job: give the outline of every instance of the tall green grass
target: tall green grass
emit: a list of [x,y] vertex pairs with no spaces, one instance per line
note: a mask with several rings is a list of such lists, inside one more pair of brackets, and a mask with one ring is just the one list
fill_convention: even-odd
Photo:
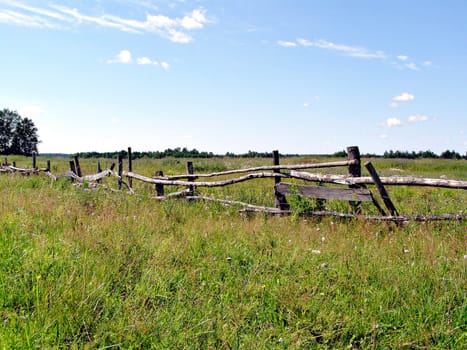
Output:
[[[90,189],[76,186],[67,181],[51,182],[46,177],[1,175],[0,183],[0,349],[61,348],[249,349],[408,348],[461,349],[467,347],[466,242],[466,222],[408,223],[403,226],[358,220],[342,221],[331,219],[314,220],[297,217],[240,216],[235,208],[209,203],[178,200],[155,202],[153,186],[141,185],[134,196],[104,188]],[[441,213],[467,209],[463,191],[404,188],[388,188],[396,203],[409,213],[424,210]],[[272,180],[262,180],[214,193],[271,205]],[[149,174],[163,165],[144,161],[134,164],[135,172]],[[203,169],[234,168],[240,164],[205,163]],[[447,162],[444,169],[435,170],[433,176],[456,173]],[[174,161],[166,173],[183,171],[184,163]],[[94,164],[83,162],[84,173],[94,172]],[[381,163],[377,168],[390,173],[395,166]],[[106,184],[115,187],[114,178]]]

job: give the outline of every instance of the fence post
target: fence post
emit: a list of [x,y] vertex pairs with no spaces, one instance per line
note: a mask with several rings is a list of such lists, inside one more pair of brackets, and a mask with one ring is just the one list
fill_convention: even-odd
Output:
[[51,171],[51,161],[49,160],[47,160],[47,166],[46,171],[49,172]]
[[32,158],[33,162],[32,167],[35,171],[37,169],[36,154],[36,153],[34,150],[32,153]]
[[[348,146],[347,149],[348,161],[356,161],[355,164],[348,165],[349,177],[361,177],[361,169],[360,154],[358,146]],[[354,213],[359,214],[361,211],[361,202],[355,201],[349,201],[350,204]],[[361,186],[357,185],[349,185],[349,188],[361,188]]]
[[[132,151],[131,147],[128,147],[128,168],[129,172],[132,172],[133,169],[132,164]],[[128,184],[130,188],[132,188],[132,184],[133,182],[131,177],[128,177]]]
[[[70,160],[69,163],[71,172],[76,175],[76,171],[75,164],[73,160]],[[71,181],[72,182],[74,182],[74,178],[72,176]]]
[[122,186],[123,182],[122,178],[123,168],[123,157],[120,153],[118,156],[118,183],[117,181],[118,189],[120,190]]
[[80,168],[79,158],[78,156],[74,156],[74,160],[76,168],[76,172],[77,176],[82,177],[81,166]]
[[[275,189],[274,188],[275,196],[275,207],[281,210],[289,210],[290,206],[287,202],[285,195],[284,195],[280,193]],[[279,151],[274,149],[273,154],[273,165],[276,166],[280,165],[279,156]],[[280,178],[279,176],[274,178],[275,182],[275,186],[281,182],[281,176]],[[273,172],[276,173],[280,173],[280,170],[274,168]]]
[[[164,186],[163,184],[155,184],[156,195],[162,197],[165,195]],[[163,171],[156,171],[155,173],[155,177],[162,177],[163,175]]]
[[383,201],[386,207],[389,211],[392,216],[397,216],[399,215],[392,201],[389,196],[389,195],[384,186],[379,176],[376,171],[371,162],[366,162],[365,165],[366,168],[370,174]]
[[[97,173],[101,173],[102,171],[101,165],[100,161],[98,161],[97,166]],[[97,182],[98,183],[102,183],[102,179],[98,179]]]
[[[187,173],[187,174],[191,175],[194,174],[192,161],[188,161],[186,165]],[[193,196],[194,194],[194,186],[188,186],[188,196]],[[188,176],[187,180],[190,182],[194,182],[194,177],[192,176]]]

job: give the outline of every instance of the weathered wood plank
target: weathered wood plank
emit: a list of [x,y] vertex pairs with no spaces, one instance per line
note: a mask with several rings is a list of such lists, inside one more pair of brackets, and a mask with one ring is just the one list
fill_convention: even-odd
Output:
[[[284,165],[262,166],[240,169],[230,170],[205,174],[194,174],[193,178],[214,177],[244,173],[260,171],[267,171],[271,170],[273,171],[280,170],[313,169],[323,168],[338,167],[348,166],[357,162],[352,160],[350,161],[343,161],[320,163],[301,164],[293,165]],[[166,180],[175,180],[190,177],[187,175],[173,175],[165,177]]]
[[[380,177],[381,182],[385,185],[395,185],[418,186],[423,186],[447,188],[462,189],[467,189],[467,181],[460,180],[440,179],[411,177],[392,176],[390,177]],[[374,184],[372,177],[361,177],[355,178],[341,175],[321,174],[315,174],[299,171],[291,171],[290,176],[294,178],[312,181],[341,184]]]
[[286,183],[280,183],[275,186],[277,192],[284,194],[296,194],[311,198],[326,199],[330,199],[352,201],[372,201],[371,192],[367,189],[338,188],[319,186],[295,185],[290,184]]

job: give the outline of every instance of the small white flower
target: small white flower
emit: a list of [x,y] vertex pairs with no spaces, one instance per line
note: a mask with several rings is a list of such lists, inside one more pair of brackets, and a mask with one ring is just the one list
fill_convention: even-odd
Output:
[[408,254],[406,253],[410,253],[410,250],[405,248],[403,251],[403,253]]
[[284,340],[281,336],[278,340],[279,343],[282,343]]
[[323,242],[327,239],[324,237],[325,236],[321,237],[321,241]]
[[323,268],[327,268],[328,266],[329,265],[325,262],[320,265],[322,269]]
[[321,254],[321,251],[319,250],[312,250],[311,252],[314,254],[319,255],[317,254]]

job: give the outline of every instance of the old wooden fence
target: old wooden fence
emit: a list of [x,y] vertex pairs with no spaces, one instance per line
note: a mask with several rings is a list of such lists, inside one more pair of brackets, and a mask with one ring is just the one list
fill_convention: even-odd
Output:
[[[98,184],[106,177],[113,176],[117,179],[117,189],[124,187],[133,194],[133,179],[155,185],[155,199],[162,200],[181,197],[192,200],[216,201],[225,204],[243,206],[242,213],[263,212],[274,214],[292,214],[286,197],[293,195],[316,199],[318,209],[304,214],[315,216],[334,216],[344,218],[358,217],[373,220],[402,222],[407,221],[452,220],[466,220],[467,214],[452,214],[407,216],[398,212],[387,191],[385,186],[425,186],[467,190],[467,181],[457,180],[394,176],[381,178],[370,161],[364,164],[370,176],[362,177],[362,168],[358,146],[347,147],[348,159],[342,161],[321,163],[286,165],[280,165],[279,152],[274,150],[272,165],[224,171],[205,174],[194,174],[192,162],[187,162],[187,173],[182,175],[164,176],[160,170],[151,178],[133,172],[131,147],[128,151],[128,170],[124,170],[124,156],[119,156],[117,160],[109,169],[102,170],[99,162],[96,174],[82,175],[78,157],[70,161],[70,171],[57,176],[51,173],[50,160],[45,168],[38,168],[33,154],[33,168],[21,168],[9,163],[6,158],[0,169],[0,173],[45,174],[55,181],[61,178],[67,178],[77,182],[88,182]],[[275,207],[264,207],[236,201],[201,195],[199,189],[205,187],[221,187],[260,178],[273,178],[275,184],[273,188],[275,199]],[[348,201],[351,212],[345,213],[324,211],[325,200],[339,200]],[[346,167],[349,175],[320,174],[310,173],[303,170],[329,168],[332,167]],[[371,202],[377,209],[380,215],[363,215],[360,202]],[[317,185],[297,185],[282,181],[287,179],[298,179],[319,184]],[[165,186],[183,187],[184,189],[165,194]],[[221,177],[224,179],[207,181],[204,179]],[[375,190],[371,191],[366,185],[375,185]],[[343,185],[330,187],[323,184]],[[226,179],[225,176],[240,175]]]

